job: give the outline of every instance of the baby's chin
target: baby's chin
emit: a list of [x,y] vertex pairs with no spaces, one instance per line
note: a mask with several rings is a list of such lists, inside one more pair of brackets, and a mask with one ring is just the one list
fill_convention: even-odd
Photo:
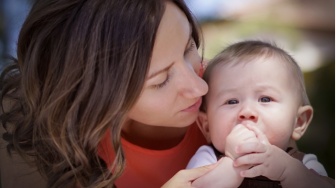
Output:
[[222,148],[221,145],[215,143],[210,140],[209,143],[209,145],[213,146],[217,151],[224,154],[225,150],[225,148]]

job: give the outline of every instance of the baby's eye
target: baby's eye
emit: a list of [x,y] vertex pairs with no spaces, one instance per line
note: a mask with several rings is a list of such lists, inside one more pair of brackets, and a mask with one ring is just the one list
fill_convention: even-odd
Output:
[[266,103],[270,102],[273,100],[269,97],[261,97],[259,100],[259,102]]
[[239,103],[239,101],[235,99],[232,99],[227,101],[224,103],[230,105],[237,104]]

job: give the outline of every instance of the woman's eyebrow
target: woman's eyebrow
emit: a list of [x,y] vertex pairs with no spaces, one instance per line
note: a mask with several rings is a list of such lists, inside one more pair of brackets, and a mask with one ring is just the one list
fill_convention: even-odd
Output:
[[148,80],[154,77],[159,74],[161,74],[161,73],[166,71],[171,67],[173,66],[174,62],[172,62],[172,63],[168,65],[169,66],[162,68],[164,69],[158,70],[158,71],[151,74],[145,79]]

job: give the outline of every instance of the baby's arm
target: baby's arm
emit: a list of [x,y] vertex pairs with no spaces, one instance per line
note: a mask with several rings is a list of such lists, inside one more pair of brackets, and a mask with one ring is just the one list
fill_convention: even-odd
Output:
[[[231,157],[225,156],[220,160],[218,162],[217,166],[212,170],[206,174],[199,178],[195,180],[192,184],[192,186],[197,187],[212,187],[216,188],[219,187],[223,188],[227,187],[230,188],[239,186],[243,180],[243,177],[240,176],[240,171],[244,170],[249,168],[251,166],[241,166],[237,168],[233,166],[233,158],[237,157],[236,153],[233,149],[239,144],[246,142],[258,141],[254,132],[249,130],[243,125],[237,125],[231,132],[228,136],[226,140],[226,147],[230,149],[224,152]],[[192,163],[196,160],[192,158],[191,163]]]
[[257,129],[247,126],[254,131],[261,142],[257,143],[249,144],[244,144],[240,145],[237,149],[237,153],[250,153],[236,159],[234,162],[234,166],[242,166],[251,165],[254,167],[240,172],[243,177],[249,177],[264,176],[272,180],[279,181],[281,182],[282,187],[334,187],[334,181],[329,181],[325,178],[319,175],[313,171],[308,169],[302,162],[292,157],[282,149],[270,144],[267,139],[266,136]]

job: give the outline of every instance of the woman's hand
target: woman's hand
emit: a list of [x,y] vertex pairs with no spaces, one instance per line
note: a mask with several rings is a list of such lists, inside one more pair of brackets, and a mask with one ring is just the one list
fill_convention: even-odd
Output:
[[174,175],[169,181],[164,184],[161,188],[185,188],[192,187],[191,185],[194,180],[200,177],[213,169],[217,166],[217,163],[214,164],[200,167],[197,168],[181,170]]

